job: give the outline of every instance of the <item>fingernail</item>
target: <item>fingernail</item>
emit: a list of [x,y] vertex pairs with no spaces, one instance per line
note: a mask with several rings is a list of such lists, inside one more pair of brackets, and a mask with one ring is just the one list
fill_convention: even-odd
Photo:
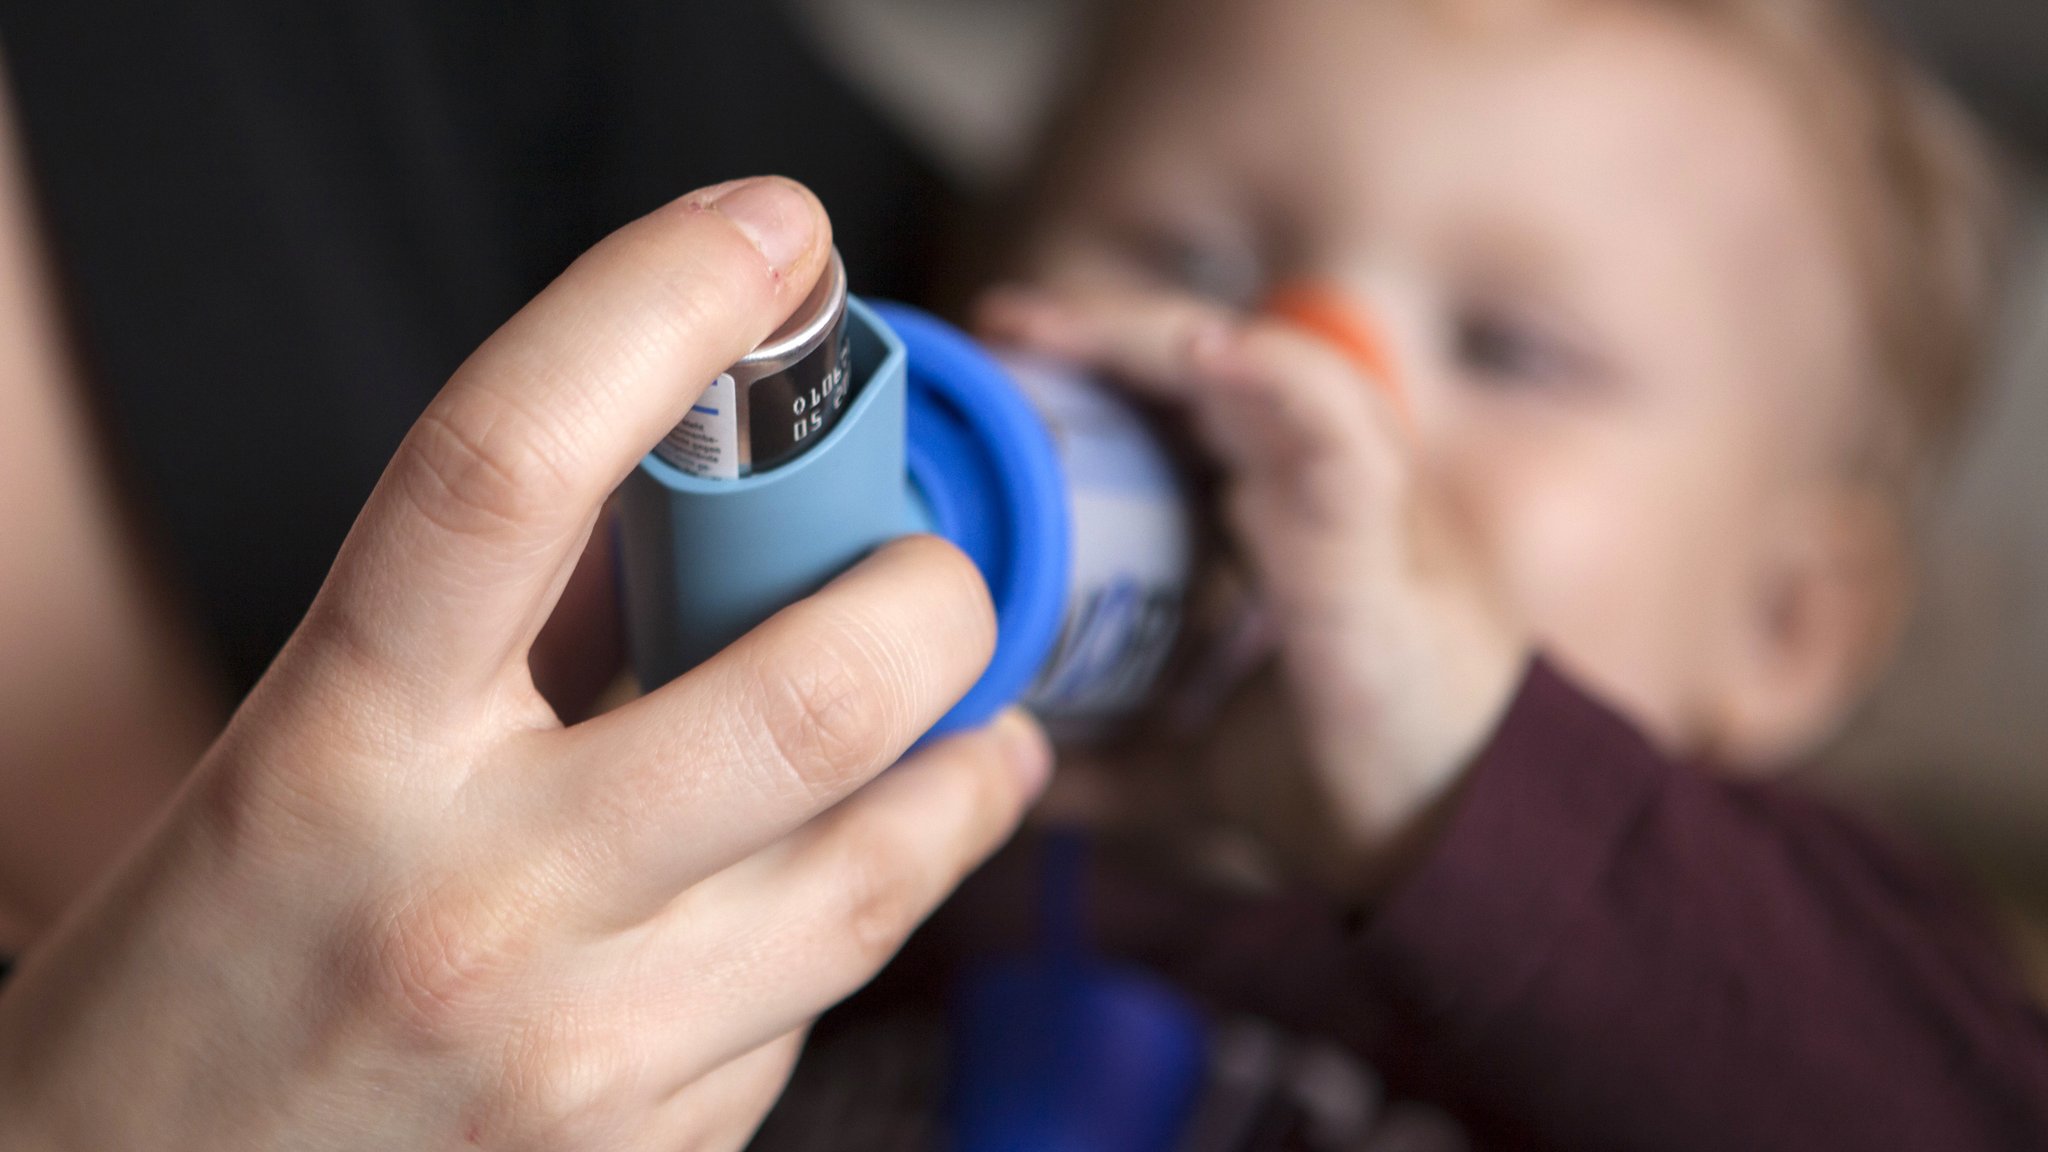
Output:
[[794,183],[778,177],[762,177],[733,182],[715,189],[706,205],[733,222],[777,271],[789,267],[806,255],[816,241],[817,223],[811,201]]
[[1013,709],[996,720],[995,731],[1005,754],[1029,796],[1034,799],[1043,792],[1050,780],[1053,758],[1052,747],[1037,722],[1020,710]]

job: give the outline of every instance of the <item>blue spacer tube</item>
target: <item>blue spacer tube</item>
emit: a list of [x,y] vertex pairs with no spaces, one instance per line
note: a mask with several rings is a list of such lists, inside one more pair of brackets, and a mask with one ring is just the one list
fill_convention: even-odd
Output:
[[1024,695],[1036,679],[1063,627],[1070,581],[1072,530],[1069,496],[1056,448],[1042,419],[1002,367],[965,334],[927,314],[899,304],[877,303],[872,309],[895,333],[907,351],[908,403],[907,465],[914,492],[922,499],[935,531],[960,547],[982,570],[996,609],[999,643],[985,675],[934,729],[935,735],[981,726]]

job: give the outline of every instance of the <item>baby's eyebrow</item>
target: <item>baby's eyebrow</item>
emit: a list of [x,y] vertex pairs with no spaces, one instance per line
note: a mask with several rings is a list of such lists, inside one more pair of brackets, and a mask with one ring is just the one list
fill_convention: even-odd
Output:
[[1501,213],[1487,213],[1458,228],[1446,242],[1442,258],[1450,279],[1449,290],[1536,305],[1589,340],[1594,336],[1618,289],[1627,289],[1627,282],[1617,283],[1618,272],[1608,271],[1601,256],[1613,248],[1577,241],[1561,229],[1510,218]]
[[1586,279],[1584,250],[1549,230],[1493,210],[1460,222],[1445,242],[1446,264],[1457,277],[1467,283],[1496,291],[1546,295],[1567,294],[1584,288],[1572,282]]

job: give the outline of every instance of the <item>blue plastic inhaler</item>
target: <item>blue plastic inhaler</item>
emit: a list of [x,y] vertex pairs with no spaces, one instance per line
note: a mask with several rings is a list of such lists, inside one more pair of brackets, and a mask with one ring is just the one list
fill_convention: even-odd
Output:
[[[737,476],[694,475],[660,452],[650,453],[623,487],[619,541],[628,643],[637,678],[649,690],[685,673],[782,608],[819,588],[887,540],[927,531],[954,542],[978,565],[992,594],[999,628],[996,653],[981,680],[932,731],[937,734],[979,726],[1040,685],[1042,712],[1086,714],[1088,707],[1139,695],[1163,662],[1177,626],[1189,544],[1176,482],[1156,443],[1127,434],[1092,464],[1072,450],[1100,431],[1139,422],[1111,399],[1082,395],[1055,402],[1076,413],[1057,445],[1046,416],[1000,363],[962,333],[914,308],[845,298],[845,355],[853,382],[835,422],[797,456],[768,470]],[[1129,563],[1102,540],[1146,539]],[[720,399],[703,413],[735,401],[729,378],[721,378]],[[1076,528],[1084,545],[1076,568]]]

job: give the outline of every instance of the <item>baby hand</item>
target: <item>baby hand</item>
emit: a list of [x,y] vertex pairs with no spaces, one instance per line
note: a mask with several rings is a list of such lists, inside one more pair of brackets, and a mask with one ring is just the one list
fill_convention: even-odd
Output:
[[1198,300],[1154,291],[1099,288],[1078,292],[1003,291],[985,300],[980,325],[993,338],[1091,365],[1145,397],[1182,411],[1223,474],[1219,509],[1277,639],[1279,693],[1242,695],[1190,754],[1213,786],[1212,801],[1284,864],[1355,893],[1385,883],[1449,810],[1457,783],[1499,719],[1529,658],[1529,642],[1504,609],[1469,534],[1432,494],[1407,408],[1360,341],[1317,336],[1295,323],[1238,314]]

